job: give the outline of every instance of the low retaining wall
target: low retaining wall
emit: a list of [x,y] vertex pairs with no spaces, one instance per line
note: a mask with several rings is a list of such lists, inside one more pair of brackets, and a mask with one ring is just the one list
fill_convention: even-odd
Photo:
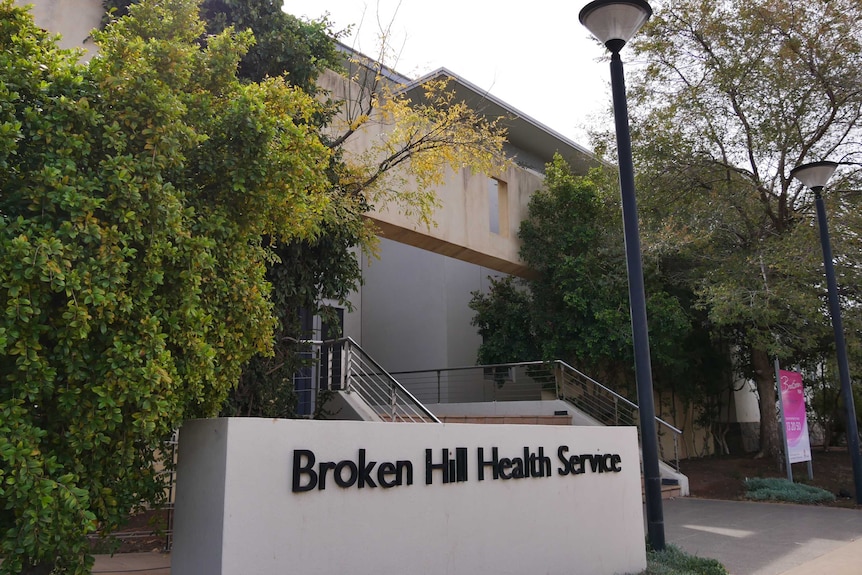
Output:
[[172,557],[172,575],[298,574],[468,574],[481,573],[606,574],[639,572],[646,565],[636,429],[556,426],[379,423],[227,418],[187,422],[180,432],[175,530]]

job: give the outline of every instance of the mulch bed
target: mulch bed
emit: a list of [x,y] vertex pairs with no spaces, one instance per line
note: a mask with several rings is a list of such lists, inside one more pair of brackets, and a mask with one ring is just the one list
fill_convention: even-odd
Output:
[[[752,455],[731,455],[682,460],[680,463],[681,471],[689,477],[691,496],[701,498],[735,500],[744,499],[745,490],[744,479],[752,477],[787,477],[786,471],[780,467],[775,459],[754,459]],[[794,481],[822,488],[836,495],[836,501],[826,505],[841,507],[856,507],[855,499],[846,496],[854,494],[854,485],[851,462],[846,449],[830,449],[827,453],[820,448],[812,453],[813,480],[808,481],[807,463],[793,464]]]
[[148,510],[131,516],[128,521],[109,537],[91,537],[91,549],[93,553],[119,553],[165,551],[170,542],[168,528],[169,510]]

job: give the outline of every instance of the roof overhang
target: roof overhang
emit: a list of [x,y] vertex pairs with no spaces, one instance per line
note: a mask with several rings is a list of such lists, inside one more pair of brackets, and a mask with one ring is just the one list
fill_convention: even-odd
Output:
[[402,91],[415,101],[421,101],[424,97],[422,86],[430,80],[445,79],[449,80],[449,88],[454,91],[456,101],[462,101],[475,110],[491,119],[498,119],[507,129],[507,139],[511,145],[539,158],[544,163],[549,162],[555,153],[559,153],[569,164],[575,174],[586,174],[590,168],[598,167],[602,163],[590,151],[499,99],[449,70],[445,68],[441,68],[405,85]]

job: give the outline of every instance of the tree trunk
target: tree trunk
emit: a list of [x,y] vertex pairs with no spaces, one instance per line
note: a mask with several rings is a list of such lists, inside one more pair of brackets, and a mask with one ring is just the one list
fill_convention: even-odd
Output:
[[781,451],[777,414],[777,399],[773,366],[767,353],[760,349],[752,349],[751,357],[755,380],[759,398],[760,418],[760,450],[756,456],[758,458],[762,457],[779,458]]

